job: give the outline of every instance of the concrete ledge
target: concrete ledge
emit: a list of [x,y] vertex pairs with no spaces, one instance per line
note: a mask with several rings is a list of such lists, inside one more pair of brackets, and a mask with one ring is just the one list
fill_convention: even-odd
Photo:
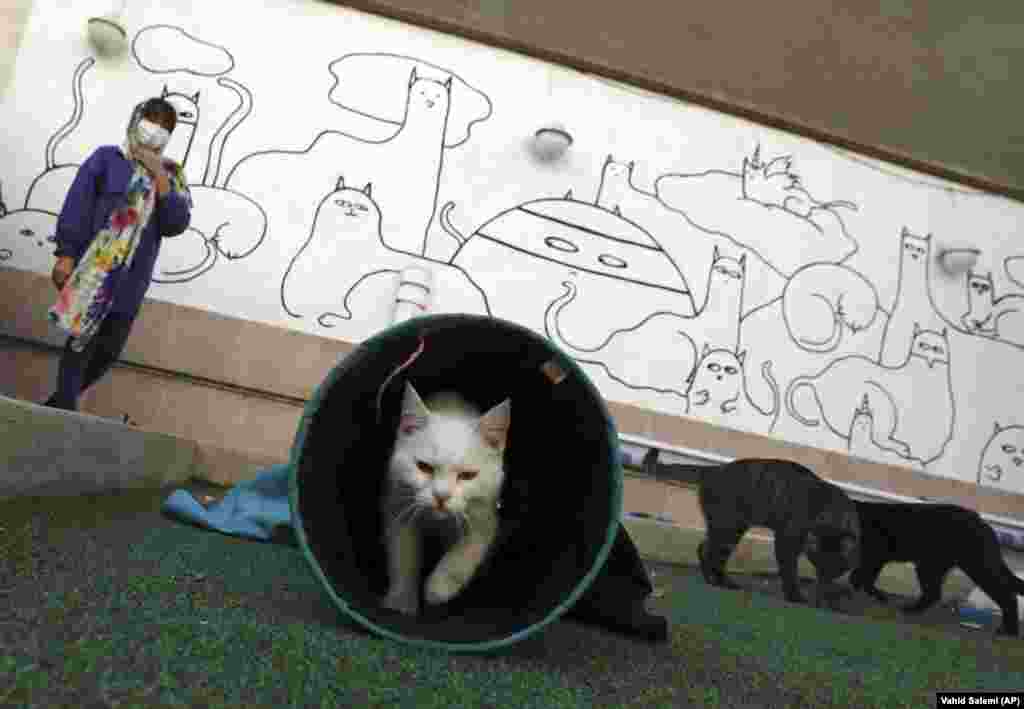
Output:
[[29,494],[71,494],[109,489],[162,485],[186,480],[192,475],[198,452],[196,443],[159,432],[147,431],[93,415],[61,411],[27,402],[0,396],[0,498]]
[[[654,520],[626,518],[624,524],[642,556],[646,559],[671,564],[697,566],[696,548],[706,535],[703,528],[688,528]],[[778,567],[775,559],[772,536],[750,532],[744,537],[731,558],[728,567],[730,574],[778,574]],[[883,591],[904,596],[918,597],[920,591],[913,565],[904,563],[887,564],[880,576],[877,585]],[[946,578],[942,596],[943,600],[964,601],[976,586],[958,569],[954,569]],[[814,567],[802,556],[799,560],[800,577],[815,578]]]

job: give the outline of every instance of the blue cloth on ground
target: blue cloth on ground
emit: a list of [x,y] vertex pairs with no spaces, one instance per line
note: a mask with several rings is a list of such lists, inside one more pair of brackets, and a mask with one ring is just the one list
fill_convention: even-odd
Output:
[[289,498],[290,464],[277,464],[261,471],[253,479],[234,485],[221,500],[207,508],[202,505],[188,492],[182,489],[175,490],[163,503],[162,511],[185,521],[228,534],[262,540],[271,540],[275,526],[291,526]]

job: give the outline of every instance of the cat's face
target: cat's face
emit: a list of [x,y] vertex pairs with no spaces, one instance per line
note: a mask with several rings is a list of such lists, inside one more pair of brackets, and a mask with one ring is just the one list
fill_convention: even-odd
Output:
[[713,283],[720,285],[730,284],[736,286],[741,285],[744,280],[746,253],[739,259],[720,255],[716,246],[714,249],[710,278]]
[[424,112],[439,114],[445,113],[449,102],[451,79],[443,83],[436,80],[416,77],[411,83],[409,91],[409,105],[411,111]]
[[176,109],[177,115],[177,125],[197,125],[199,117],[199,103],[200,91],[190,96],[177,92],[169,92],[167,86],[165,86],[162,93],[162,97],[170,103]]
[[743,362],[746,355],[745,351],[737,354],[725,349],[713,349],[705,345],[701,358],[691,378],[690,390],[708,390],[711,399],[716,400],[720,398],[728,399],[732,397],[743,388]]
[[904,263],[919,263],[923,265],[927,264],[928,256],[930,249],[931,236],[922,237],[914,235],[905,229],[901,232],[901,261]]
[[627,162],[616,161],[609,155],[604,166],[604,173],[607,178],[612,178],[622,180],[628,180],[633,170],[635,164],[633,161]]
[[1002,427],[996,422],[994,433],[983,451],[981,462],[981,478],[983,482],[998,482],[1008,475],[1014,476],[1018,480],[1024,472],[1024,426],[1017,425]]
[[915,323],[910,355],[926,359],[929,369],[937,364],[949,365],[949,358],[948,328],[940,332],[929,330],[923,330]]
[[431,411],[410,384],[406,384],[402,413],[390,466],[391,479],[403,493],[402,505],[409,516],[420,515],[436,519],[467,519],[474,507],[481,505],[494,509],[504,477],[503,458],[510,422],[510,401],[506,400],[480,417],[442,407],[437,411]]
[[987,304],[991,304],[993,297],[993,282],[991,274],[984,275],[968,272],[967,283],[969,301],[972,303]]
[[345,187],[344,178],[340,178],[334,192],[327,197],[323,206],[330,211],[333,223],[342,222],[347,226],[358,227],[365,225],[372,227],[379,223],[381,215],[378,207],[372,197],[372,185],[368,184],[362,189]]

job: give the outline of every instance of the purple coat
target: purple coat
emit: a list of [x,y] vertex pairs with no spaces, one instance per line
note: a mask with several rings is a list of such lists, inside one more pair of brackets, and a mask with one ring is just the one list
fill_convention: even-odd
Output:
[[[115,208],[123,205],[134,167],[118,146],[109,145],[98,148],[80,167],[66,197],[58,219],[55,237],[57,245],[54,256],[71,256],[77,265],[95,236],[108,225],[109,217]],[[188,198],[173,190],[162,197],[158,196],[154,210],[138,244],[131,267],[123,273],[114,295],[111,313],[127,316],[135,316],[150,285],[162,238],[180,235],[189,227],[191,214],[191,204]]]

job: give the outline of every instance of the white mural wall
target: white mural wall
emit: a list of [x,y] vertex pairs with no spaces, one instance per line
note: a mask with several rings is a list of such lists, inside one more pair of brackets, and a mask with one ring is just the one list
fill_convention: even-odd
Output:
[[[119,63],[94,58],[83,36],[84,19],[104,7],[37,0],[0,113],[0,267],[50,272],[54,222],[77,166],[100,144],[120,143],[131,107],[144,96],[163,94],[179,108],[179,125],[167,152],[185,163],[196,205],[190,230],[162,246],[152,298],[354,342],[387,326],[398,271],[417,262],[434,271],[436,311],[489,314],[516,321],[548,336],[582,364],[608,399],[1016,492],[1024,491],[1024,245],[1017,234],[1024,207],[720,114],[508,53],[322,3],[273,0],[239,15],[236,4],[170,0],[130,4],[131,52]],[[524,140],[549,119],[563,121],[576,138],[569,156],[553,165],[534,163]],[[974,272],[953,278],[937,268],[936,253],[950,244],[983,250]]]

